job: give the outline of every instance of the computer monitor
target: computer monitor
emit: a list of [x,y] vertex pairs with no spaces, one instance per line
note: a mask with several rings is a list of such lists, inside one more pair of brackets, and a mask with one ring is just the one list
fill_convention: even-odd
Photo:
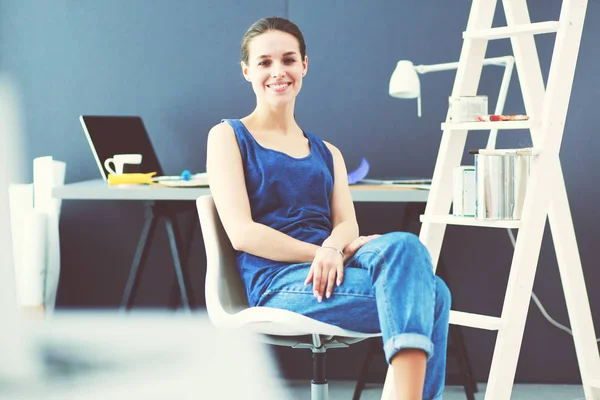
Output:
[[156,177],[164,174],[143,122],[139,116],[80,116],[81,123],[96,161],[102,177],[106,182],[109,172],[104,165],[105,160],[117,154],[142,154],[142,160],[140,165],[128,166],[125,172],[156,172]]

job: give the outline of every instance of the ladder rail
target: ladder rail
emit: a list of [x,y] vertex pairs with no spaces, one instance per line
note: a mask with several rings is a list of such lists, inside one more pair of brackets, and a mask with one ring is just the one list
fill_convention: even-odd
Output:
[[[597,399],[592,393],[593,381],[600,382],[600,356],[583,271],[568,201],[564,181],[560,180],[556,182],[555,193],[549,211],[550,228],[553,233],[554,243],[569,319],[583,386],[586,398]],[[557,166],[558,174],[562,174],[562,170]]]
[[[528,304],[533,285],[545,222],[540,217],[542,212],[539,208],[542,203],[549,216],[572,327],[578,326],[578,334],[573,333],[586,397],[592,398],[591,385],[600,368],[600,362],[577,246],[561,168],[558,156],[562,140],[585,14],[586,1],[564,1],[560,18],[564,28],[559,31],[556,39],[548,81],[548,89],[545,94],[536,48],[532,36],[519,36],[511,38],[526,108],[528,114],[540,119],[542,126],[531,129],[534,145],[542,150],[542,155],[535,163],[538,170],[532,172],[533,184],[529,185],[520,235],[525,237],[517,242],[502,316],[509,329],[499,331],[488,384],[489,396],[486,390],[486,399],[502,399],[509,398],[518,360],[528,308],[521,304]],[[516,1],[503,0],[508,25],[528,23],[529,17],[525,0]],[[528,217],[540,218],[537,228],[527,221]],[[536,208],[534,217],[528,211],[528,206]],[[537,178],[541,173],[542,179]]]
[[[586,398],[593,398],[592,387],[594,381],[600,379],[600,359],[585,281],[561,166],[558,160],[550,173],[556,177],[553,196],[549,211],[549,219],[571,327],[583,385]],[[549,146],[558,154],[561,144],[570,96],[587,8],[588,0],[566,0],[561,11],[560,19],[565,22],[565,29],[561,30],[557,36],[555,47],[563,44],[563,48],[556,48],[552,57],[548,80],[547,98],[559,97],[552,102],[555,107],[545,107],[546,114],[542,118],[557,118],[556,126],[552,126],[557,132],[557,137],[543,137],[544,141],[550,140]],[[561,62],[563,58],[572,60],[572,66],[567,66]]]
[[[530,184],[528,189],[523,211],[522,225],[514,251],[502,309],[502,319],[512,332],[503,329],[498,332],[486,389],[485,400],[510,399],[519,355],[538,261],[546,215],[546,210],[539,215],[535,232],[531,230],[531,225],[532,193],[539,189]],[[540,145],[545,126],[541,116],[545,98],[545,90],[538,52],[533,35],[520,35],[510,38],[516,65],[519,82],[527,115],[539,121],[538,125],[530,129],[534,145]],[[508,26],[525,25],[531,23],[528,7],[524,0],[502,2]],[[534,182],[540,172],[532,171],[530,182]],[[527,259],[527,252],[534,256]],[[539,157],[535,162],[539,168]],[[532,247],[526,246],[533,240]],[[529,265],[527,270],[522,270]]]
[[[533,35],[527,36],[517,36],[510,39],[514,54],[516,67],[526,112],[530,116],[539,119],[541,115],[545,94],[545,88],[537,49]],[[508,25],[519,25],[526,24],[531,22],[528,8],[526,3],[522,1],[504,1],[503,4]],[[542,131],[540,125],[531,129],[532,136]]]
[[[452,172],[455,166],[460,165],[467,138],[467,130],[457,131],[444,130],[433,175],[429,198],[425,211],[425,215],[440,215],[449,213],[452,200]],[[477,91],[487,48],[487,42],[479,40],[465,40],[461,53],[453,87],[452,96],[474,95]],[[498,0],[481,0],[472,2],[467,29],[486,29],[492,26],[494,11]],[[446,226],[442,224],[435,224],[424,222],[421,228],[420,235],[421,241],[428,247],[435,270],[438,262]]]
[[530,302],[548,210],[550,203],[549,188],[550,179],[544,170],[555,161],[550,154],[541,153],[533,164],[521,220],[521,225],[512,260],[501,316],[503,327],[498,332],[486,390],[485,400],[506,400],[510,399],[513,384]]

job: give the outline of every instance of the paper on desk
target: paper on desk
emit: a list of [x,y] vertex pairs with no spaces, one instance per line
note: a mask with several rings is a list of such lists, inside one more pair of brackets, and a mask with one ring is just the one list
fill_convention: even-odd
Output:
[[401,188],[410,189],[428,190],[431,188],[432,178],[393,178],[391,179],[363,179],[357,184],[369,185],[373,185],[392,186]]
[[171,177],[160,177],[154,178],[156,184],[172,187],[209,187],[208,175],[205,171],[205,173],[198,173],[191,176],[191,179],[187,180],[181,179],[177,176]]

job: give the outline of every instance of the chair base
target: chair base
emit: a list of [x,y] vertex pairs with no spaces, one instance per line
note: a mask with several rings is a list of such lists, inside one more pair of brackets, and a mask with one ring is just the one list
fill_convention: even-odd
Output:
[[317,383],[311,382],[311,400],[329,400],[328,389],[328,384],[327,382],[323,383]]
[[292,341],[297,343],[291,345],[294,348],[303,348],[311,350],[313,359],[313,378],[311,381],[311,400],[329,400],[328,389],[328,383],[326,377],[326,353],[327,349],[349,347],[350,344],[356,343],[368,339],[363,337],[340,337],[327,335],[311,334],[310,335],[295,337],[290,341],[290,337],[280,337],[273,335],[263,335],[263,342],[274,345],[285,346],[289,346]]

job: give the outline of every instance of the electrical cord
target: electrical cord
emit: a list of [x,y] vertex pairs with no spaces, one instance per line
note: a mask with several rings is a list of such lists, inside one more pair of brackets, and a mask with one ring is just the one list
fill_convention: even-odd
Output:
[[[534,302],[542,314],[551,324],[560,329],[566,332],[572,336],[573,335],[571,329],[559,323],[552,318],[547,312],[538,298],[536,294],[532,290],[532,294],[531,296]],[[507,228],[507,231],[512,244],[514,250],[516,244],[516,240],[513,233],[511,229]],[[600,343],[600,338],[595,340]]]

